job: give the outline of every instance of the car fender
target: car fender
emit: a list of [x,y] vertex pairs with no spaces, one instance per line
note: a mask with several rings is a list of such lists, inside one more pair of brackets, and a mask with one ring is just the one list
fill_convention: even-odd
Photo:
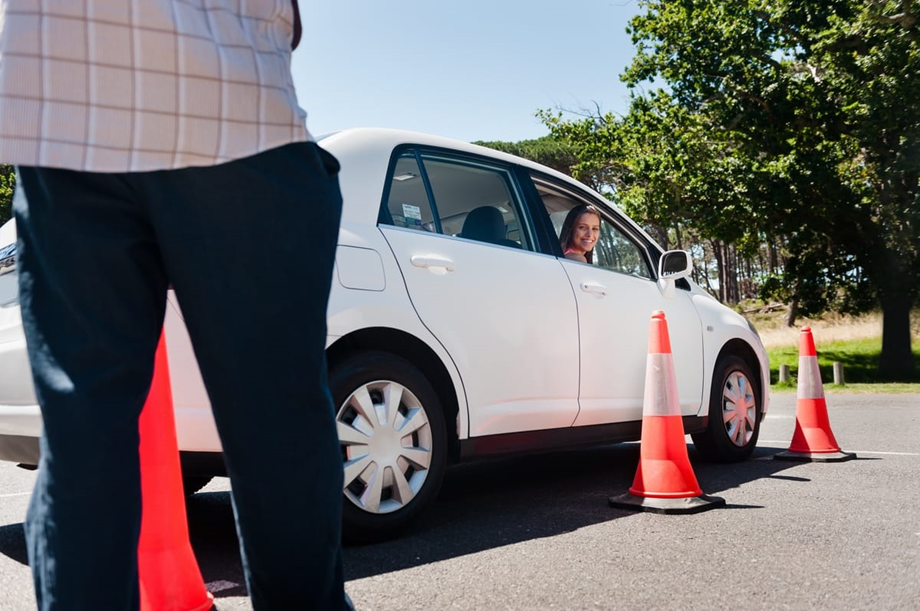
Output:
[[[741,315],[720,303],[705,291],[691,283],[691,298],[700,316],[704,337],[704,371],[708,381],[712,380],[715,364],[726,345],[733,340],[740,340],[749,346],[758,361],[758,372],[761,378],[761,413],[765,415],[769,406],[769,390],[770,382],[769,359],[762,342],[751,324]],[[703,399],[699,416],[707,415],[711,391],[711,382],[704,384]]]

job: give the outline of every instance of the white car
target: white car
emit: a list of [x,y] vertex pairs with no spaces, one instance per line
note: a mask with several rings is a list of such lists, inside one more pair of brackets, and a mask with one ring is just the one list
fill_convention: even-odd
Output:
[[[740,460],[752,453],[769,399],[768,359],[758,336],[747,321],[689,281],[690,256],[682,251],[663,252],[650,236],[603,197],[574,180],[539,164],[479,146],[416,133],[379,129],[354,129],[327,135],[319,143],[340,160],[344,206],[328,313],[327,353],[344,465],[344,530],[349,539],[390,538],[413,522],[435,500],[448,464],[470,458],[640,439],[649,324],[652,311],[664,310],[668,321],[684,425],[700,452],[720,461]],[[41,420],[30,378],[15,284],[15,246],[0,250],[0,459],[37,465]],[[179,442],[189,493],[223,470],[220,443],[176,298],[171,293],[165,327]],[[592,264],[564,258],[558,235],[566,211],[583,202],[595,205],[603,216]],[[8,223],[0,232],[0,246],[14,242],[14,228]]]

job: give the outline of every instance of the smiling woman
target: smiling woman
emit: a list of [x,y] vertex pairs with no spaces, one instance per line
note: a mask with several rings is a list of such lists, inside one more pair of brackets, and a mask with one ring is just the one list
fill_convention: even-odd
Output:
[[565,219],[560,234],[560,241],[565,257],[586,263],[593,263],[593,250],[600,232],[600,214],[594,206],[589,204],[582,204],[570,210]]

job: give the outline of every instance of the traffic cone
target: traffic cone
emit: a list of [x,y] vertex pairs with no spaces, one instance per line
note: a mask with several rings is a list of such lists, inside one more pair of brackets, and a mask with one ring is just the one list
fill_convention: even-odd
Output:
[[651,320],[647,362],[639,463],[633,484],[627,494],[609,498],[609,504],[613,507],[667,514],[692,514],[726,505],[723,498],[703,495],[689,461],[680,409],[677,385],[667,325],[664,312],[654,311]]
[[213,595],[206,589],[189,540],[168,365],[164,332],[156,351],[154,373],[150,391],[139,420],[142,499],[142,519],[138,553],[138,568],[142,611],[203,611],[213,608]]
[[774,459],[805,462],[842,462],[856,458],[855,454],[841,451],[830,426],[813,336],[809,327],[803,327],[800,333],[800,348],[798,372],[796,423],[793,438],[788,450],[774,455]]

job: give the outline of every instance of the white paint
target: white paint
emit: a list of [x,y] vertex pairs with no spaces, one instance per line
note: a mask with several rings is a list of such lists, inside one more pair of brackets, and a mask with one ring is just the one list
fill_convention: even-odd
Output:
[[240,584],[234,582],[223,580],[220,580],[212,582],[206,584],[206,588],[210,593],[215,593],[235,588],[239,586]]
[[[904,452],[873,451],[867,450],[856,450],[846,449],[846,453],[867,454],[900,456],[920,456],[920,453]],[[759,440],[757,444],[773,444],[786,445],[790,442],[771,440]]]

